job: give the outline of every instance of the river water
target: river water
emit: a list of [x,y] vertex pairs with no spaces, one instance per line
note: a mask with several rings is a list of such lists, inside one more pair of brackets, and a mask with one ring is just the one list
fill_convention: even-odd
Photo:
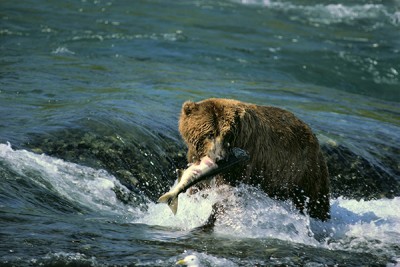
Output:
[[[17,1],[1,0],[0,9],[0,266],[174,266],[176,261],[190,254],[196,255],[203,266],[394,266],[400,265],[400,74],[400,2],[359,0],[327,2],[315,0],[287,1],[267,0],[165,1],[159,0],[139,1],[93,0],[71,1]],[[232,98],[263,105],[274,105],[290,110],[311,126],[319,139],[328,162],[332,184],[332,219],[323,223],[299,214],[289,203],[272,200],[257,188],[247,186],[211,188],[201,194],[181,195],[178,214],[174,217],[166,205],[154,202],[174,184],[176,168],[185,167],[185,149],[177,128],[180,107],[185,100],[197,101],[210,97]],[[201,228],[211,212],[212,205],[224,199],[230,200],[225,213],[218,217],[212,230]]]

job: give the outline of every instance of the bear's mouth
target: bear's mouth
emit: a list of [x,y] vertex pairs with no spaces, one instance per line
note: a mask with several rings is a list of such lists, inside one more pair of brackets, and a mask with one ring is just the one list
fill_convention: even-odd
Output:
[[[192,164],[199,166],[203,165],[202,170],[199,171],[199,175],[191,176],[191,178],[187,179],[183,186],[180,189],[180,193],[185,191],[194,185],[202,181],[222,173],[237,165],[246,161],[250,159],[249,154],[245,151],[239,148],[233,148],[227,155],[226,159],[215,162],[210,158],[206,156],[202,158],[200,162]],[[209,166],[204,168],[204,165]]]
[[230,149],[229,153],[227,153],[225,157],[216,161],[217,167],[211,171],[206,173],[202,175],[201,179],[206,179],[206,178],[214,176],[224,172],[241,163],[248,161],[250,158],[249,153],[244,150],[240,148],[234,147],[234,148]]

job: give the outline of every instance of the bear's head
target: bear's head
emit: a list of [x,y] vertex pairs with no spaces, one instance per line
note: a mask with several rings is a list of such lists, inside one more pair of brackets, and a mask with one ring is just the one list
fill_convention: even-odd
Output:
[[199,102],[193,102],[189,101],[184,103],[182,107],[179,123],[179,130],[181,135],[188,147],[188,162],[196,162],[205,156],[209,156],[212,160],[216,162],[225,158],[228,154],[235,136],[240,114],[239,102],[234,100],[220,99],[209,99]]

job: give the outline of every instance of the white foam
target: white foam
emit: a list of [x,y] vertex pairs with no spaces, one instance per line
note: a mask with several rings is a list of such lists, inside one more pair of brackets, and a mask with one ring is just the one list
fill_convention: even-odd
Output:
[[52,54],[62,54],[73,55],[76,53],[72,51],[65,47],[59,47],[57,48],[53,51],[52,50]]
[[64,161],[50,156],[37,154],[24,150],[13,150],[10,145],[0,144],[0,159],[22,177],[30,179],[46,189],[51,190],[70,200],[86,206],[97,211],[110,211],[125,215],[131,213],[132,217],[126,219],[131,222],[169,227],[186,232],[203,225],[211,214],[213,204],[220,202],[224,203],[225,212],[217,217],[214,229],[215,234],[233,238],[271,238],[334,250],[346,250],[360,252],[368,252],[395,259],[399,258],[396,248],[400,242],[400,197],[367,201],[363,200],[359,201],[341,198],[331,200],[331,212],[332,218],[326,222],[321,222],[300,214],[290,203],[272,200],[262,191],[256,188],[244,185],[234,188],[226,186],[209,189],[193,195],[180,194],[178,212],[175,217],[168,206],[164,204],[148,203],[148,210],[144,212],[133,210],[120,202],[111,189],[115,186],[123,187],[116,178],[103,170],[99,170]]
[[400,25],[400,11],[395,12],[394,14],[390,15],[391,20],[392,24],[396,25],[396,26]]
[[381,251],[381,254],[388,256],[395,256],[396,252],[394,248],[400,243],[400,196],[393,199],[385,199],[366,201],[348,200],[341,198],[331,201],[332,213],[332,219],[324,224],[320,223],[319,227],[331,235],[327,240],[328,247],[332,249],[342,249],[361,252],[368,252]]
[[186,249],[184,252],[179,255],[175,256],[172,257],[166,260],[156,259],[148,260],[144,261],[140,261],[138,265],[141,266],[183,266],[181,265],[176,265],[176,262],[186,257],[186,256],[193,255],[197,257],[200,263],[200,266],[218,266],[231,267],[235,267],[239,266],[239,265],[225,258],[216,257],[203,252],[199,252],[190,250],[186,251]]
[[33,258],[29,260],[29,265],[38,266],[48,265],[50,262],[50,265],[67,265],[71,266],[78,265],[99,266],[99,265],[95,257],[89,257],[84,254],[77,252],[78,253],[58,252],[56,253],[48,253],[44,256],[43,257]]
[[69,162],[42,154],[37,154],[24,150],[13,150],[10,144],[0,144],[0,158],[5,162],[16,172],[46,189],[56,192],[66,199],[77,202],[81,205],[97,210],[112,211],[119,212],[128,209],[117,198],[112,189],[117,186],[127,191],[127,189],[113,176],[103,170],[99,170]]
[[369,251],[373,253],[379,251],[382,255],[395,258],[396,254],[395,248],[400,242],[400,198],[365,201],[348,200],[341,198],[331,200],[331,208],[332,218],[325,223],[300,214],[290,203],[273,200],[260,190],[246,185],[235,188],[224,187],[217,189],[213,188],[196,195],[180,194],[178,212],[175,217],[166,204],[149,204],[149,209],[137,222],[153,225],[159,225],[186,231],[202,225],[209,217],[214,203],[223,201],[225,205],[225,213],[218,216],[214,229],[215,234],[233,238],[271,238],[303,244],[333,250],[347,250],[361,252]]
[[202,194],[189,195],[184,193],[179,195],[179,201],[177,214],[175,216],[168,206],[163,203],[158,204],[154,203],[149,204],[149,208],[147,212],[142,215],[144,216],[134,221],[137,223],[142,223],[150,225],[156,225],[175,228],[183,230],[190,230],[203,225],[205,223],[212,211],[212,205],[218,200],[217,190],[212,191],[206,191],[210,194],[205,199]]
[[193,195],[183,194],[179,194],[179,203],[177,215],[175,217],[168,206],[164,204],[150,204],[146,214],[134,222],[175,228],[183,230],[189,230],[204,225],[211,213],[213,204],[220,202],[224,203],[224,213],[218,217],[214,230],[216,234],[246,238],[274,238],[313,245],[319,244],[312,236],[313,234],[310,229],[310,218],[302,215],[295,211],[291,204],[274,200],[266,196],[261,190],[249,186],[243,185],[236,188],[225,186],[209,189]]
[[388,7],[381,4],[345,5],[347,4],[325,4],[301,5],[287,1],[254,0],[240,0],[241,4],[261,5],[273,10],[283,11],[293,13],[297,16],[302,16],[311,22],[325,24],[332,24],[344,22],[348,22],[363,19],[373,19],[382,16],[386,18],[391,23],[398,26],[398,19],[397,12],[392,14]]
[[310,217],[299,214],[289,202],[278,201],[270,198],[261,190],[244,185],[233,189],[233,194],[229,195],[227,209],[220,217],[216,224],[216,232],[223,235],[232,235],[233,232],[236,237],[245,238],[272,238],[315,246],[319,243],[313,238],[313,234],[310,228]]
[[230,267],[234,267],[238,266],[237,264],[225,258],[223,258],[215,257],[206,253],[201,253],[194,251],[186,251],[179,257],[181,258],[185,258],[186,256],[193,255],[197,257],[200,263],[200,266],[219,266]]

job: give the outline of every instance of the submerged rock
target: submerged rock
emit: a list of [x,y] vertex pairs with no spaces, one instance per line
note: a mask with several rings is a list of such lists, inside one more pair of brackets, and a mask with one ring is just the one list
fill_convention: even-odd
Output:
[[[171,139],[158,133],[157,139],[150,142],[142,142],[140,140],[125,138],[123,142],[116,134],[110,135],[101,135],[91,132],[85,132],[75,129],[58,132],[44,138],[40,136],[34,137],[27,145],[31,150],[43,153],[63,159],[67,161],[78,163],[95,168],[104,169],[114,175],[119,181],[136,195],[144,195],[154,201],[169,188],[176,178],[175,169],[182,168],[186,165],[183,147],[178,145]],[[134,198],[130,196],[122,195],[118,189],[116,191],[123,202],[128,202]]]
[[326,158],[331,182],[331,193],[332,197],[344,196],[349,198],[370,200],[368,199],[391,198],[396,196],[400,196],[400,184],[399,169],[394,159],[390,158],[374,159],[375,162],[353,152],[348,148],[342,145],[338,145],[333,143],[324,143],[321,147]]
[[[145,202],[140,196],[144,196],[153,201],[157,200],[159,196],[166,192],[176,179],[176,168],[186,168],[186,149],[182,142],[166,136],[160,133],[153,133],[148,137],[127,135],[121,136],[110,131],[105,134],[100,134],[93,131],[85,131],[81,129],[70,129],[53,133],[52,135],[40,136],[34,136],[27,145],[33,152],[42,153],[61,158],[65,160],[97,168],[105,169],[116,177],[125,186],[131,191],[132,195],[126,193],[117,188],[113,190],[122,202],[134,205]],[[398,164],[393,158],[386,158],[378,165],[370,160],[355,153],[347,147],[328,142],[320,145],[326,157],[331,180],[331,186],[332,198],[341,196],[358,199],[373,199],[385,197],[390,198],[400,195],[400,184]]]

